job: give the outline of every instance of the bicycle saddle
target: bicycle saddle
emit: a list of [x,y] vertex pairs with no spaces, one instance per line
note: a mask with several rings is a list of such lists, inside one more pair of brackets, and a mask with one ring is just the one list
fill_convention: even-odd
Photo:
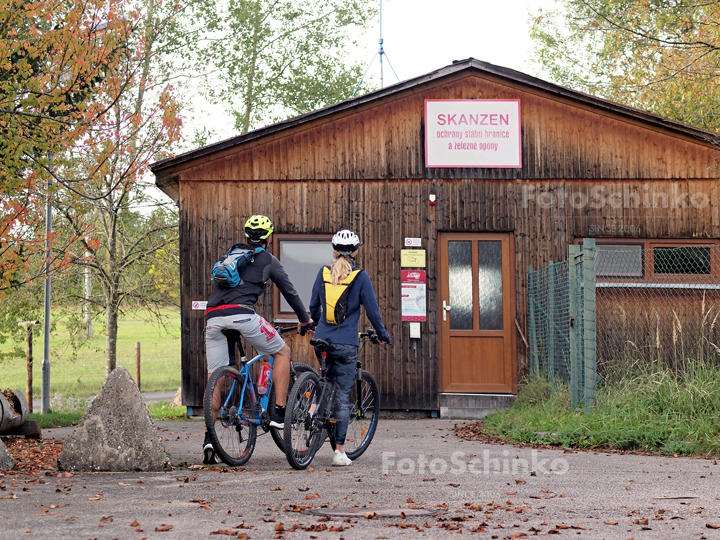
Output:
[[320,339],[311,339],[309,343],[313,346],[317,348],[321,351],[325,350],[329,347],[330,343],[324,340]]

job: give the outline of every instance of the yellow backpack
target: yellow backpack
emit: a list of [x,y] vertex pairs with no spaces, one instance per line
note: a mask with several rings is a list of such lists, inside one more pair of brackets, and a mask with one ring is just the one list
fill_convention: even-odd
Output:
[[324,313],[327,324],[334,325],[339,325],[344,321],[347,307],[347,298],[350,286],[355,278],[362,270],[358,269],[353,271],[338,285],[332,285],[331,272],[330,267],[326,266],[323,269],[323,277],[325,296],[325,306]]

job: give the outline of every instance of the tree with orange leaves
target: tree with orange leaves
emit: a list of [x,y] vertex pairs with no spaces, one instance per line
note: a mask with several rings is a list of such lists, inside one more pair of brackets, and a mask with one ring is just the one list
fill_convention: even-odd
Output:
[[33,231],[41,219],[44,190],[39,172],[48,167],[50,159],[84,137],[97,118],[106,112],[109,104],[96,101],[108,74],[114,72],[121,60],[127,36],[127,28],[118,17],[119,0],[88,0],[78,3],[53,0],[0,0],[0,262],[0,293],[17,284],[23,277],[22,269],[27,266],[28,254],[40,249],[45,239]]

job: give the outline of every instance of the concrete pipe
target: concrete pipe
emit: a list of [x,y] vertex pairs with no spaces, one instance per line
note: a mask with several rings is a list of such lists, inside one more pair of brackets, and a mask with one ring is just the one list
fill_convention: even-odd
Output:
[[14,417],[14,414],[9,402],[1,392],[0,394],[0,432],[10,429],[10,425]]
[[19,390],[15,390],[14,393],[15,398],[14,401],[14,406],[16,413],[20,414],[21,419],[20,421],[20,425],[26,422],[28,418],[29,414],[29,408],[26,397],[23,392]]

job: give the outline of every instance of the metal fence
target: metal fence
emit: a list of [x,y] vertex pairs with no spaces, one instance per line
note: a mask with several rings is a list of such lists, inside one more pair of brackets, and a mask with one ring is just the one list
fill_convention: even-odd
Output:
[[666,369],[681,373],[688,364],[720,364],[720,245],[653,246],[647,249],[643,243],[605,244],[595,245],[594,239],[585,239],[582,246],[570,246],[568,260],[529,273],[529,307],[530,367],[532,372],[542,374],[552,381],[561,380],[570,384],[573,406],[584,404],[586,408],[594,407],[597,384],[612,384],[625,377],[641,374],[649,370]]

